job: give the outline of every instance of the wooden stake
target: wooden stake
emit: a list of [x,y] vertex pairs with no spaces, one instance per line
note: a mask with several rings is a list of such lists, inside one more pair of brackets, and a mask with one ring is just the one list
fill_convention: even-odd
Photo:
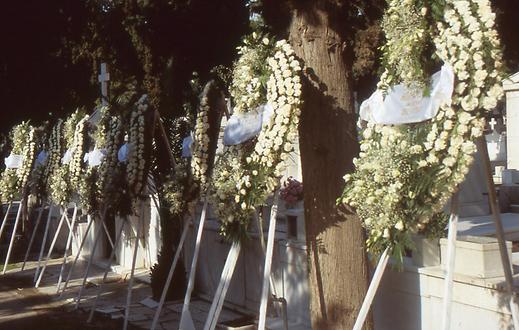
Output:
[[223,306],[228,288],[233,275],[240,252],[241,248],[241,243],[237,241],[232,244],[227,257],[222,273],[218,287],[215,293],[211,307],[205,324],[203,330],[214,330],[218,321],[221,310]]
[[[88,260],[87,267],[84,274],[81,287],[80,288],[76,301],[75,309],[78,309],[79,307],[82,296],[83,291],[86,284],[87,280],[93,260],[101,235],[102,225],[100,224],[95,233],[94,244],[94,245]],[[106,206],[103,212],[103,216],[100,220],[104,222],[107,211],[107,210]],[[94,221],[93,219],[92,222]]]
[[121,238],[124,227],[128,220],[126,217],[125,220],[121,226],[118,233],[117,234],[115,244],[110,256],[108,262],[107,266],[106,266],[102,281],[97,290],[96,297],[92,305],[87,323],[89,323],[92,321],[97,304],[99,298],[104,288],[105,282],[109,272],[110,272],[112,264],[115,258],[116,249],[115,248],[119,243]]
[[387,263],[389,259],[389,248],[386,248],[382,254],[377,265],[376,269],[368,289],[366,296],[364,300],[353,328],[353,330],[361,330],[371,306],[377,291],[382,278],[384,272],[387,266]]
[[36,222],[29,242],[21,269],[21,271],[23,271],[25,267],[31,249],[36,235],[37,234],[37,230],[41,221],[42,215],[45,207],[43,203],[40,207],[40,208]]
[[[130,277],[128,284],[128,288],[127,295],[125,311],[124,320],[123,330],[127,330],[130,312],[130,308],[134,278],[134,273],[135,271],[137,254],[139,246],[141,230],[141,227],[138,220],[137,223],[136,238],[135,247],[134,247]],[[142,201],[141,204],[141,215],[139,220],[143,219],[144,215],[144,206]]]
[[[194,252],[189,276],[188,285],[185,296],[180,323],[180,328],[183,330],[194,329],[194,323],[191,316],[189,308],[192,292],[194,288],[198,258],[200,252],[201,242],[206,216],[208,204],[208,198],[206,195],[204,202],[203,207],[200,218],[197,234]],[[154,327],[151,328],[154,330]]]
[[15,221],[14,227],[12,232],[10,241],[7,254],[4,265],[3,269],[2,274],[5,274],[12,250],[14,243],[15,238],[16,236],[16,232],[18,227],[22,209],[22,204],[23,198],[20,202],[17,214]]
[[13,201],[10,201],[8,205],[7,211],[5,215],[2,223],[0,227],[0,240],[1,238],[6,225],[9,213],[12,207]]
[[[66,244],[63,259],[57,284],[57,292],[55,293],[59,293],[65,267],[67,262],[68,252],[69,249],[73,238],[74,229],[77,215],[77,209],[78,211],[77,205],[75,205],[71,222],[71,224]],[[65,207],[64,212],[67,212],[67,209]]]
[[273,253],[275,238],[277,214],[279,198],[279,191],[276,191],[271,211],[270,217],[268,238],[265,256],[265,261],[263,279],[262,291],[260,305],[259,317],[258,326],[258,330],[265,330],[267,308],[268,300],[270,289],[270,281],[271,269]]
[[189,219],[185,219],[184,226],[176,252],[165,283],[161,295],[160,301],[156,311],[154,317],[151,329],[155,329],[158,323],[163,305],[165,301],[168,289],[169,289],[174,273],[176,266],[180,257],[180,254],[184,244],[189,228]]
[[45,261],[43,266],[40,272],[34,288],[38,288],[39,286],[45,271],[48,263],[51,257],[54,247],[59,235],[62,226],[66,216],[66,212],[63,212],[62,216],[59,223],[50,247]]
[[40,250],[39,256],[36,269],[35,272],[33,281],[35,284],[39,275],[41,262],[45,248],[46,243],[50,225],[52,213],[52,204],[49,204],[49,208],[47,220],[45,228],[44,234],[41,245]]
[[447,261],[446,263],[447,267],[445,274],[443,310],[442,317],[442,329],[447,330],[450,328],[451,320],[452,303],[453,281],[453,277],[455,265],[457,231],[458,215],[458,193],[456,192],[451,199],[451,213],[449,221],[448,234]]
[[504,272],[506,284],[506,290],[510,297],[510,304],[512,311],[513,322],[516,330],[519,329],[519,323],[517,306],[514,302],[515,294],[513,288],[513,278],[510,261],[506,245],[505,237],[500,215],[501,213],[499,208],[497,196],[493,180],[491,166],[485,137],[483,134],[478,140],[479,147],[483,160],[485,171],[485,175],[488,191],[488,195],[495,227],[500,252],[501,260]]
[[60,297],[62,296],[65,291],[72,276],[73,271],[80,256],[81,252],[82,249],[88,237],[88,234],[91,228],[94,221],[92,217],[88,223],[87,227],[84,234],[77,252],[74,260],[70,268],[63,288]]

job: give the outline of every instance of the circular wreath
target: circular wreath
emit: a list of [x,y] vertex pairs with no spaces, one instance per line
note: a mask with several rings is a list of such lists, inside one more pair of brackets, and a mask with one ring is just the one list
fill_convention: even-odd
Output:
[[437,114],[432,120],[416,124],[391,126],[363,123],[360,155],[354,162],[356,169],[354,173],[345,175],[346,186],[341,201],[355,208],[368,233],[367,245],[369,250],[378,254],[389,246],[400,261],[404,248],[412,247],[411,234],[420,233],[430,236],[443,233],[446,217],[441,210],[462,181],[469,169],[476,147],[473,140],[483,135],[485,113],[495,107],[503,93],[500,85],[502,64],[498,38],[494,26],[494,16],[488,0],[449,0],[445,1],[391,0],[384,16],[383,27],[387,40],[382,49],[385,70],[380,79],[379,88],[388,91],[393,85],[402,83],[427,95],[428,75],[443,63],[449,64],[453,69],[455,76],[454,92],[450,103],[441,105]]
[[12,201],[21,195],[27,184],[35,158],[36,148],[36,144],[35,129],[26,121],[14,127],[10,134],[12,147],[11,154],[16,155],[21,155],[23,159],[21,167],[15,169],[9,168],[5,169],[0,178],[0,196],[3,202]]
[[301,83],[300,76],[301,66],[290,45],[284,40],[275,42],[261,35],[254,33],[245,39],[244,45],[238,49],[241,56],[235,66],[231,91],[236,103],[235,111],[245,112],[264,103],[269,103],[273,109],[273,113],[268,124],[263,127],[256,141],[250,141],[238,146],[227,147],[215,169],[214,180],[215,189],[211,199],[221,223],[220,231],[223,237],[229,240],[239,240],[247,237],[247,230],[257,206],[266,204],[267,198],[278,187],[285,160],[293,149],[292,142],[296,139],[300,110]]
[[[69,164],[63,164],[63,157],[66,155],[55,153],[50,156],[54,158],[51,165],[52,166],[49,179],[49,196],[54,203],[61,206],[65,206],[72,198],[72,194],[76,192],[74,186],[70,184],[71,177],[70,164],[72,161],[72,157],[69,161]],[[83,119],[84,114],[77,110],[68,117],[63,126],[63,135],[61,139],[57,138],[53,143],[60,143],[60,152],[64,151],[71,152],[71,156],[74,157],[75,150],[73,150],[74,138],[76,134],[76,129],[79,123]],[[78,156],[82,157],[83,153]],[[57,150],[59,148],[55,146]]]
[[152,118],[147,97],[143,96],[135,105],[132,110],[130,116],[128,139],[129,149],[127,166],[126,169],[129,191],[132,198],[142,197],[145,192],[148,180],[152,142],[152,136],[153,128],[150,129],[151,123],[149,123]]

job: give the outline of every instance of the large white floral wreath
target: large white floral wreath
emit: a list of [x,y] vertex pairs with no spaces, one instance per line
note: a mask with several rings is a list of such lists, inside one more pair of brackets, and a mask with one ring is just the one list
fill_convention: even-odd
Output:
[[151,153],[152,142],[150,133],[154,130],[148,122],[151,117],[149,114],[149,104],[145,94],[135,105],[132,110],[130,116],[128,139],[129,149],[127,167],[126,169],[129,191],[132,198],[142,197],[148,181],[149,160]]
[[12,144],[11,155],[17,155],[22,156],[22,162],[20,167],[16,168],[6,168],[0,178],[0,199],[5,202],[10,201],[22,194],[22,190],[26,187],[32,167],[34,163],[36,150],[35,129],[27,122],[23,122],[13,128],[10,135]]
[[[68,117],[63,126],[62,139],[58,138],[58,136],[54,136],[51,143],[56,145],[50,147],[56,150],[52,150],[48,161],[52,161],[50,170],[49,185],[49,195],[51,199],[55,204],[63,206],[70,202],[72,197],[72,194],[76,192],[75,187],[70,184],[71,174],[70,169],[75,167],[69,165],[74,155],[73,145],[74,143],[74,138],[78,124],[84,117],[84,114],[78,110],[77,110]],[[58,154],[57,150],[66,151],[64,154]],[[61,146],[57,146],[58,142]]]
[[108,214],[122,216],[126,216],[132,214],[132,203],[129,197],[128,184],[124,164],[119,161],[118,153],[121,146],[124,142],[124,138],[125,132],[122,117],[116,114],[112,114],[110,108],[103,108],[101,111],[100,121],[96,124],[97,128],[94,137],[97,148],[105,148],[105,156],[99,168],[99,178],[97,181],[97,190],[99,194],[99,204],[107,210]]
[[[383,48],[385,69],[378,87],[388,92],[392,86],[402,83],[409,87],[422,90],[424,94],[428,93],[429,75],[432,70],[445,63],[453,68],[455,80],[452,102],[441,105],[437,114],[432,120],[416,124],[391,126],[363,123],[360,155],[354,162],[356,169],[353,174],[345,176],[346,186],[341,201],[355,208],[368,232],[367,246],[372,252],[379,253],[387,247],[391,248],[395,256],[401,259],[404,248],[412,247],[410,233],[439,234],[445,227],[445,217],[442,210],[447,201],[468,172],[476,148],[473,141],[483,134],[485,113],[494,108],[502,95],[500,71],[502,67],[501,53],[497,34],[494,28],[494,16],[488,0],[449,0],[445,1],[391,0],[382,24],[387,41]],[[431,60],[430,49],[434,54]]]
[[61,164],[62,155],[64,150],[62,139],[63,131],[63,119],[59,119],[53,127],[48,140],[48,154],[42,176],[43,180],[43,185],[46,189],[42,189],[42,198],[48,199],[50,196],[51,187],[50,189],[51,177],[58,169]]
[[274,42],[266,37],[254,33],[245,39],[244,45],[238,49],[241,56],[235,67],[231,93],[236,103],[234,111],[241,112],[249,111],[262,104],[269,103],[273,109],[273,114],[269,121],[262,129],[255,144],[253,140],[238,146],[227,147],[215,169],[214,180],[215,188],[211,199],[221,223],[220,231],[223,237],[229,240],[240,240],[247,236],[247,229],[257,207],[266,204],[267,197],[277,188],[284,163],[292,149],[292,143],[297,137],[300,108],[301,83],[300,78],[301,64],[296,58],[290,45],[284,40]]

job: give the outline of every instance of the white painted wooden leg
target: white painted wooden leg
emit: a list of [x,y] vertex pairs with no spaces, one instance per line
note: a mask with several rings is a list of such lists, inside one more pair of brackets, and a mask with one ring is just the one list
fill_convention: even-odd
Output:
[[108,240],[110,245],[112,249],[113,250],[115,246],[113,242],[108,229],[106,225],[106,223],[104,220],[102,224],[103,226],[103,228]]
[[1,238],[3,233],[6,225],[9,213],[12,207],[13,202],[11,200],[8,205],[7,211],[5,215],[2,223],[0,227],[0,240]]
[[44,252],[49,230],[53,208],[52,204],[49,204],[49,207],[47,220],[41,245],[40,250],[39,256],[36,269],[35,272],[33,281],[35,284],[39,275],[41,262],[43,257]]
[[263,279],[262,291],[261,296],[259,316],[258,325],[258,330],[264,330],[265,328],[267,308],[268,301],[270,289],[270,280],[272,260],[274,245],[275,241],[276,222],[279,197],[279,193],[277,191],[275,194],[274,200],[271,211],[267,244],[265,256],[265,261]]
[[199,223],[196,240],[193,258],[192,260],[188,283],[183,306],[180,324],[180,330],[195,330],[194,323],[191,316],[189,309],[190,301],[194,285],[196,273],[198,257],[200,251],[201,241],[205,223],[208,204],[208,197],[205,197],[204,203]]
[[[102,231],[102,226],[100,223],[99,226],[96,231],[95,234],[94,242],[92,250],[88,260],[87,267],[84,274],[81,287],[80,288],[76,301],[75,309],[78,309],[79,307],[82,296],[83,291],[87,281],[91,266],[92,265],[96,250],[99,244],[100,237],[102,236],[101,229]],[[104,221],[105,216],[100,221]],[[106,212],[103,214],[106,215]],[[93,219],[92,222],[94,221]]]
[[23,201],[20,201],[20,202],[13,230],[11,236],[7,254],[4,265],[2,273],[3,275],[6,272],[8,263],[9,263],[10,257],[14,243],[19,222],[21,214]]
[[55,234],[53,239],[43,266],[40,272],[37,280],[35,286],[37,289],[39,286],[45,271],[48,263],[51,257],[54,247],[59,235],[62,226],[65,219],[66,214],[65,211],[62,215]]
[[2,238],[2,234],[4,233],[5,226],[7,223],[7,219],[9,216],[9,212],[10,212],[13,205],[13,204],[12,200],[7,207],[7,212],[5,212],[4,219],[4,221],[2,221],[2,225],[0,227],[0,239]]
[[116,250],[115,246],[116,247],[117,247],[120,241],[124,227],[124,226],[127,222],[126,218],[119,230],[119,231],[116,236],[116,240],[114,244],[114,248],[113,248],[106,267],[101,284],[98,286],[96,296],[92,305],[89,316],[87,322],[88,324],[92,321],[97,304],[97,303],[102,292],[104,288],[105,282],[109,272],[110,272],[112,264],[115,258]]
[[27,262],[30,251],[34,242],[35,237],[37,233],[37,229],[38,229],[40,224],[44,208],[44,205],[41,205],[36,222],[32,232],[30,240],[25,254],[23,263],[21,269],[22,272],[25,268],[26,262]]
[[204,326],[204,330],[214,330],[218,321],[221,310],[223,306],[228,288],[234,272],[239,255],[241,247],[240,242],[233,242],[223,269],[222,274],[219,285],[216,292],[209,312],[208,317]]
[[453,277],[455,265],[456,246],[458,217],[457,206],[458,201],[457,198],[457,193],[451,199],[451,215],[449,219],[448,235],[447,258],[444,285],[444,296],[442,314],[442,328],[440,329],[446,330],[450,329],[451,320],[452,302],[453,281]]
[[155,313],[151,328],[153,330],[155,329],[158,323],[163,306],[166,298],[167,292],[171,284],[176,266],[180,257],[181,252],[189,229],[189,219],[186,219],[184,223],[184,227],[182,232],[178,246],[171,266],[163,289],[161,295],[160,300]]
[[371,306],[380,283],[384,272],[387,266],[387,263],[389,259],[389,248],[386,248],[382,254],[380,258],[368,289],[367,293],[360,310],[353,328],[353,330],[361,330]]
[[[78,210],[77,205],[75,205],[71,222],[71,224],[66,244],[65,249],[63,260],[61,267],[59,276],[57,284],[57,289],[56,293],[59,293],[62,280],[63,279],[63,275],[67,261],[68,253],[73,237],[74,229]],[[65,207],[64,212],[67,212],[67,209]]]
[[132,265],[129,282],[128,283],[127,295],[125,311],[124,320],[123,330],[127,330],[128,326],[130,312],[130,308],[134,278],[134,274],[136,265],[136,262],[139,245],[141,230],[141,226],[139,222],[143,219],[144,207],[145,206],[141,205],[141,216],[138,222],[137,221],[136,240],[134,250],[133,252]]
[[78,249],[74,260],[68,272],[68,274],[60,296],[63,294],[68,286],[70,280],[72,276],[73,271],[81,254],[81,251],[88,237],[88,235],[94,221],[91,217],[90,220],[88,224]]

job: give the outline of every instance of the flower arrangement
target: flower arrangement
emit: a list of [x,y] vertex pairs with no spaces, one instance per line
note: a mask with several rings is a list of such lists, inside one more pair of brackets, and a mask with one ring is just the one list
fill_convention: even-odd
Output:
[[13,128],[10,134],[12,148],[10,153],[13,155],[19,155],[23,157],[22,165],[18,168],[6,168],[0,178],[0,199],[5,202],[10,201],[18,197],[23,193],[22,190],[26,187],[33,164],[34,164],[36,143],[35,138],[35,129],[30,126],[29,122],[23,122]]
[[273,47],[272,41],[268,37],[258,33],[254,32],[250,35],[245,37],[242,45],[237,48],[240,57],[235,64],[233,70],[233,79],[230,88],[230,93],[235,103],[234,111],[238,113],[248,112],[267,102],[265,90],[266,83],[271,73],[265,63],[266,59],[271,55]]
[[175,158],[175,166],[172,172],[172,175],[168,175],[165,180],[162,191],[164,198],[167,202],[171,215],[175,218],[180,220],[188,213],[193,213],[195,205],[194,203],[198,196],[200,191],[198,184],[194,182],[193,175],[193,159],[181,158],[182,152],[182,140],[191,130],[193,126],[193,120],[188,116],[183,116],[175,119],[172,123],[171,134],[171,141],[172,151]]
[[141,197],[145,190],[148,178],[149,163],[149,159],[151,148],[151,136],[149,136],[150,130],[147,126],[147,119],[150,118],[149,113],[149,107],[147,97],[143,96],[135,105],[131,112],[130,119],[128,137],[128,143],[130,146],[126,171],[129,190],[132,197]]
[[[494,16],[488,0],[453,0],[428,2],[392,0],[389,4],[383,24],[387,40],[383,55],[386,66],[379,85],[388,87],[401,82],[415,86],[411,81],[423,82],[423,77],[442,62],[452,65],[455,75],[455,86],[452,102],[441,105],[438,114],[430,121],[410,125],[388,126],[367,123],[362,126],[361,152],[354,162],[356,169],[354,173],[345,175],[346,187],[339,201],[356,209],[368,233],[367,245],[370,252],[379,253],[389,246],[397,258],[401,260],[403,250],[412,246],[411,233],[422,233],[429,236],[442,234],[446,218],[441,210],[468,172],[476,147],[473,140],[483,135],[485,113],[495,107],[503,93],[500,85],[502,64],[498,38],[494,26]],[[404,67],[392,64],[397,56],[409,63]],[[420,31],[406,28],[410,22],[420,27]],[[433,49],[434,57],[425,56],[425,49]],[[424,30],[424,20],[435,23]],[[407,49],[403,45],[404,39],[412,43]],[[407,16],[395,19],[396,13]]]
[[83,159],[84,155],[88,150],[88,133],[89,125],[88,121],[89,117],[90,116],[86,115],[79,120],[75,129],[72,143],[71,147],[72,151],[72,157],[68,165],[69,165],[70,182],[72,186],[76,187],[80,186],[81,180],[84,178],[85,174],[86,167]]
[[63,135],[63,123],[62,119],[59,119],[53,127],[48,140],[48,152],[47,161],[43,170],[42,179],[43,177],[43,182],[42,186],[46,187],[42,191],[42,197],[46,199],[48,198],[51,190],[50,185],[51,179],[51,175],[57,171],[61,163],[61,160],[64,148]]
[[288,208],[293,207],[297,204],[296,203],[303,200],[303,184],[297,180],[292,177],[290,177],[284,182],[283,187],[280,191],[280,195],[281,199],[285,202],[285,204]]
[[118,161],[118,152],[119,148],[124,142],[124,138],[125,132],[122,117],[110,114],[110,109],[104,108],[94,136],[96,142],[96,146],[105,148],[106,155],[98,169],[99,173],[96,185],[99,196],[99,203],[107,208],[109,214],[121,216],[126,216],[132,213],[132,203],[129,197],[128,184],[126,178],[126,166]]
[[196,119],[194,133],[194,140],[192,148],[191,169],[194,182],[199,186],[202,193],[206,192],[208,179],[211,175],[214,162],[220,125],[221,115],[217,107],[218,97],[224,98],[221,92],[217,87],[215,81],[210,81],[205,87],[201,95],[198,115]]
[[[54,203],[58,205],[65,205],[70,201],[75,188],[70,184],[71,177],[70,164],[63,164],[64,157],[59,161],[52,164],[53,168],[49,178],[49,196]],[[74,137],[76,134],[76,128],[84,116],[79,110],[77,110],[68,117],[63,126],[62,150],[69,150],[74,155],[73,145],[74,141]],[[57,154],[59,155],[51,155],[58,158],[62,155]]]
[[41,200],[45,199],[46,193],[46,179],[44,175],[45,170],[48,163],[48,156],[47,152],[48,148],[48,126],[49,125],[45,124],[35,129],[36,135],[36,141],[35,146],[37,151],[36,154],[36,160],[28,181],[29,191],[32,195]]
[[[84,210],[89,214],[98,213],[99,217],[101,195],[100,184],[102,180],[98,166],[92,166],[83,161],[81,170],[82,174],[78,181],[79,193],[79,200]],[[109,108],[106,105],[97,109],[97,114],[93,116],[99,118],[97,122],[91,122],[89,118],[85,123],[88,127],[87,129],[83,128],[82,138],[78,138],[78,141],[83,141],[83,147],[77,148],[83,150],[82,155],[90,151],[92,144],[95,149],[101,149],[104,147],[106,139],[106,122],[110,120]],[[78,130],[82,131],[79,123],[78,126]]]
[[[268,124],[264,125],[255,144],[253,140],[241,145],[227,148],[215,170],[214,178],[215,191],[211,197],[221,224],[220,231],[223,237],[229,240],[237,240],[247,237],[247,229],[253,214],[258,206],[265,204],[268,197],[278,186],[284,163],[292,149],[292,143],[297,136],[301,100],[300,63],[296,58],[290,45],[284,40],[274,42],[260,35],[254,34],[246,39],[246,52],[241,48],[242,57],[246,53],[256,54],[255,62],[246,65],[257,69],[251,71],[235,69],[235,76],[233,82],[234,96],[245,95],[250,86],[247,82],[259,77],[250,76],[251,72],[262,72],[261,81],[265,81],[254,94],[254,99],[249,99],[245,102],[237,100],[237,104],[241,102],[242,106],[259,105],[266,100],[273,108],[273,114]],[[250,45],[256,45],[262,51],[255,51]],[[243,63],[238,60],[237,68]],[[235,111],[247,111],[243,108]]]

